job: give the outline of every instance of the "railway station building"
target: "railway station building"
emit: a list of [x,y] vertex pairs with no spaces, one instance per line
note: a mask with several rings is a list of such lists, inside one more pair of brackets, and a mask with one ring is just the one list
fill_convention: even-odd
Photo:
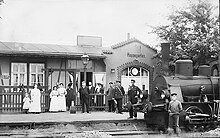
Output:
[[[127,91],[131,79],[135,79],[137,84],[141,89],[150,90],[153,79],[153,70],[154,63],[152,59],[154,54],[156,54],[156,50],[136,39],[129,39],[125,41],[114,45],[110,47],[104,47],[100,45],[67,45],[45,44],[26,43],[8,42],[0,42],[0,80],[1,78],[0,87],[0,112],[12,112],[21,111],[22,107],[22,100],[25,92],[29,92],[33,87],[33,83],[38,83],[42,92],[41,105],[42,103],[42,112],[48,111],[49,105],[49,93],[53,87],[59,82],[62,82],[66,87],[70,82],[77,85],[73,85],[74,89],[77,91],[84,79],[84,73],[85,69],[81,59],[81,55],[87,54],[89,57],[89,61],[86,67],[86,74],[87,86],[90,81],[95,87],[98,83],[102,84],[105,90],[109,87],[108,84],[109,81],[121,80],[122,84]],[[106,106],[104,99],[102,106]]]
[[119,43],[107,48],[103,49],[103,52],[106,57],[104,60],[106,65],[106,76],[107,74],[106,81],[108,82],[110,81],[121,80],[122,85],[126,91],[128,90],[128,86],[131,85],[129,80],[133,79],[136,81],[135,85],[137,85],[141,90],[145,90],[149,91],[151,89],[151,85],[153,81],[154,71],[154,67],[155,61],[154,63],[153,57],[156,53],[156,50],[149,46],[136,39],[129,39],[129,40]]

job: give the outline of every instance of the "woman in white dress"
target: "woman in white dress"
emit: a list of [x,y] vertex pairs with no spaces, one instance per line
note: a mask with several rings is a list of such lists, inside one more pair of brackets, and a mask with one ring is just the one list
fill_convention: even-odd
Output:
[[54,85],[53,89],[50,94],[51,101],[50,102],[50,107],[49,111],[52,112],[57,112],[59,110],[58,107],[58,93],[56,85],[55,87]]
[[66,100],[65,96],[67,93],[66,89],[64,87],[63,83],[60,83],[59,86],[58,90],[57,88],[58,94],[58,104],[59,102],[58,107],[58,111],[66,111]]
[[38,90],[38,85],[36,84],[34,84],[34,89],[32,89],[30,94],[31,98],[31,103],[30,107],[29,112],[34,113],[40,113],[41,111],[41,93],[39,89]]

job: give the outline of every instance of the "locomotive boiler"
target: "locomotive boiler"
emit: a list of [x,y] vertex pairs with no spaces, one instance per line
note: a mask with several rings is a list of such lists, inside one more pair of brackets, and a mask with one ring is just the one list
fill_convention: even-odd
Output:
[[170,76],[158,75],[155,79],[153,85],[153,90],[150,95],[149,99],[152,104],[152,111],[146,114],[145,113],[145,118],[148,124],[152,124],[167,127],[168,123],[168,115],[167,108],[170,98],[170,94],[177,93],[177,99],[182,103],[183,109],[180,115],[180,125],[190,124],[195,125],[209,124],[220,120],[219,115],[219,99],[220,101],[219,87],[220,77],[214,77],[210,76],[210,70],[209,66],[201,66],[199,69],[199,76],[192,76],[193,72],[193,65],[191,60],[180,60],[176,62],[175,72],[175,76]]

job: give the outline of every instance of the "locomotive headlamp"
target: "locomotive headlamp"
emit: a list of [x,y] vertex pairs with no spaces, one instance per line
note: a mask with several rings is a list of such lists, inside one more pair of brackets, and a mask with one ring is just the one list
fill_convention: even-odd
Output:
[[140,94],[140,98],[143,98],[143,94]]
[[205,88],[205,86],[201,85],[203,86],[200,86],[201,91],[203,91]]
[[161,96],[162,99],[166,98],[165,97],[165,93],[166,92],[162,91]]

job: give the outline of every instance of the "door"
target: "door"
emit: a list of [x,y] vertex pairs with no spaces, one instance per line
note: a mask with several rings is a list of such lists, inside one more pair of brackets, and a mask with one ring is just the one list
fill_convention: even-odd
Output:
[[142,90],[146,90],[149,91],[149,71],[142,67],[131,67],[133,66],[129,67],[123,70],[122,73],[121,79],[122,85],[127,93],[129,85],[131,85],[131,79],[134,79],[136,81],[135,84],[137,86]]

